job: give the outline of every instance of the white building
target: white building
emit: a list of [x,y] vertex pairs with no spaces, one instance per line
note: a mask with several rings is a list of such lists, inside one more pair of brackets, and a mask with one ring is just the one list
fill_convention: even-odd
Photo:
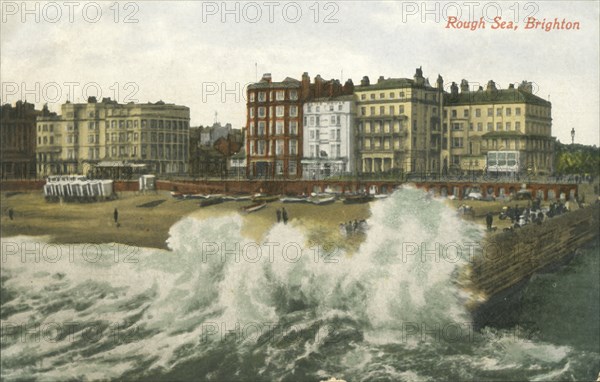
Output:
[[355,109],[355,99],[353,95],[346,95],[337,97],[316,99],[305,103],[303,107],[304,120],[303,137],[303,150],[304,156],[302,162],[304,179],[321,179],[346,175],[351,175],[355,173],[354,129]]

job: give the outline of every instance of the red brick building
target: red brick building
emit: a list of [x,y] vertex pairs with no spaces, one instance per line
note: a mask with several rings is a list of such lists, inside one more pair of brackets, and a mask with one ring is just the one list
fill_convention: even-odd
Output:
[[350,79],[343,87],[338,80],[325,81],[318,74],[312,85],[308,73],[303,73],[301,81],[288,77],[280,82],[273,82],[270,74],[266,73],[259,82],[249,85],[247,92],[247,137],[246,141],[247,169],[247,176],[251,178],[273,179],[278,178],[302,178],[302,172],[301,161],[303,157],[303,106],[306,101],[317,98],[330,97],[353,93],[354,87]]

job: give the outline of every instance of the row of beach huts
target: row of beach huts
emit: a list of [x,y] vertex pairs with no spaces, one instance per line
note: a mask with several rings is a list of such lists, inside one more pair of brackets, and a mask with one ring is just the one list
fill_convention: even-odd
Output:
[[46,200],[50,202],[56,202],[60,201],[71,202],[93,202],[105,200],[111,200],[115,198],[114,183],[112,180],[88,180],[85,176],[77,175],[72,175],[64,176],[51,176],[47,178],[47,182],[43,187],[43,192]]
[[[101,179],[89,179],[82,175],[57,175],[48,177],[46,183],[43,187],[43,191],[46,201],[51,202],[57,202],[61,201],[68,202],[94,202],[112,200],[116,198],[113,180]],[[139,180],[140,191],[151,191],[155,190],[155,175],[142,175]]]

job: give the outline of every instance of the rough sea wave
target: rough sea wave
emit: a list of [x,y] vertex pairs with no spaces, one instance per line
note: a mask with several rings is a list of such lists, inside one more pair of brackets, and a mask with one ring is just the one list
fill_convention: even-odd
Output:
[[[206,220],[183,218],[170,229],[169,251],[114,245],[51,245],[46,238],[20,236],[2,239],[1,297],[2,343],[2,380],[97,380],[320,381],[334,376],[349,381],[547,381],[594,380],[600,368],[597,321],[598,303],[598,258],[594,251],[577,256],[568,268],[579,272],[576,277],[567,271],[534,277],[523,293],[532,306],[524,307],[514,328],[485,328],[476,332],[464,304],[468,297],[454,280],[468,259],[436,256],[435,249],[451,243],[479,242],[483,230],[458,218],[454,210],[419,190],[406,188],[381,201],[372,204],[366,239],[357,252],[349,255],[332,244],[327,248],[310,246],[301,228],[276,223],[259,244],[241,235],[242,217],[234,215]],[[560,296],[575,296],[562,302],[566,309],[561,316],[546,311],[558,292],[538,285],[561,283]],[[578,296],[577,280],[589,286],[586,297]],[[415,244],[421,251],[414,255]]]

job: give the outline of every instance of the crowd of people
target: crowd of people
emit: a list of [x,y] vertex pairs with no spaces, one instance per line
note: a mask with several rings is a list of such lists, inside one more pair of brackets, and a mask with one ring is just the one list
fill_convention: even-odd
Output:
[[[563,214],[569,211],[568,202],[564,203],[560,202],[554,202],[550,204],[548,209],[545,213],[541,207],[541,199],[536,199],[528,207],[519,207],[519,205],[504,207],[499,216],[500,220],[510,219],[512,225],[504,230],[509,230],[515,228],[519,228],[531,223],[536,224],[542,224],[544,220]],[[489,230],[491,226],[488,216],[486,217],[486,221]]]

